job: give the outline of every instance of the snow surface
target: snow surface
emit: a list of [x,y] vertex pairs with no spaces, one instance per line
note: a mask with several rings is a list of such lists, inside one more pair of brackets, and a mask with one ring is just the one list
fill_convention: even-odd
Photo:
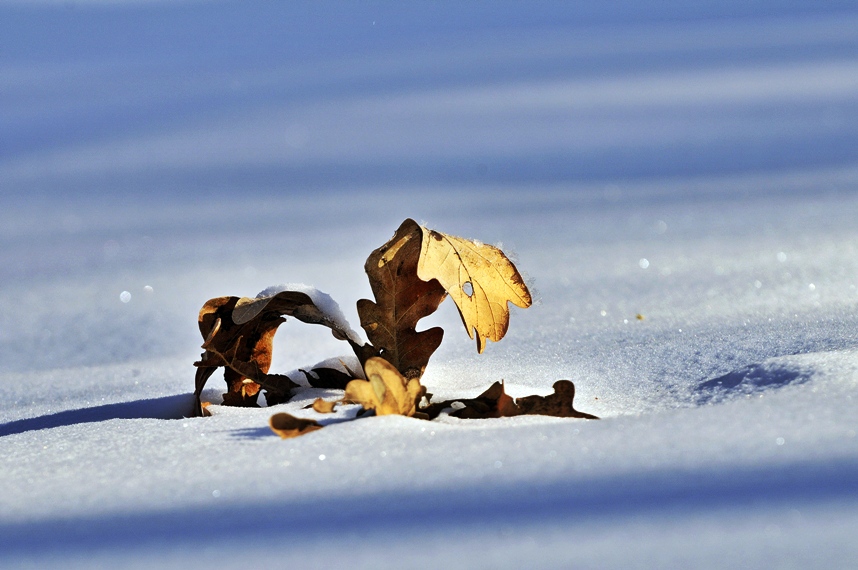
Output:
[[[506,3],[425,3],[9,2],[0,5],[0,453],[0,567],[318,567],[849,568],[858,560],[858,227],[858,13],[853,2],[720,2]],[[201,352],[196,314],[205,300],[220,295],[247,296],[271,283],[300,280],[330,293],[351,323],[359,322],[353,303],[372,296],[362,263],[408,217],[444,232],[500,244],[525,274],[538,303],[524,311],[513,307],[509,335],[478,356],[449,300],[421,326],[444,326],[445,338],[423,380],[437,398],[471,397],[501,378],[512,395],[547,394],[560,377],[576,382],[578,408],[604,418],[595,422],[533,416],[480,421],[376,417],[350,422],[354,406],[320,417],[303,406],[336,392],[309,388],[276,409],[321,420],[324,430],[282,441],[265,427],[272,410],[214,407],[211,418],[190,418],[195,361]],[[289,320],[277,333],[272,371],[286,373],[350,352],[326,329]],[[203,396],[217,403],[224,384],[216,373]]]

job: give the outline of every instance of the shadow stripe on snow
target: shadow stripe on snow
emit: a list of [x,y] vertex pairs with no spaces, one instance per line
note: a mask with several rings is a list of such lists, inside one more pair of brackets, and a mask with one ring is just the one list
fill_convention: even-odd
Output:
[[205,507],[179,506],[175,509],[82,517],[72,517],[0,524],[0,561],[49,556],[132,550],[136,548],[199,548],[220,541],[245,549],[266,544],[286,549],[290,544],[357,533],[368,537],[374,534],[406,537],[414,533],[478,531],[516,525],[588,525],[619,518],[644,517],[730,510],[747,514],[769,508],[804,508],[815,504],[835,502],[858,507],[858,459],[851,458],[822,462],[804,461],[750,468],[677,470],[619,476],[575,482],[559,480],[531,485],[476,485],[452,490],[414,491],[346,497],[339,496],[306,501],[224,502]]

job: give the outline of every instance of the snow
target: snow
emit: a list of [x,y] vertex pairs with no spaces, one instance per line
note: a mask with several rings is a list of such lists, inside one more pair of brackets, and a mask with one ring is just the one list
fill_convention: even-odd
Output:
[[[850,567],[858,557],[858,315],[858,83],[858,12],[850,2],[614,2],[596,6],[432,3],[402,7],[375,5],[118,2],[8,2],[0,6],[0,284],[0,567],[352,566],[359,567]],[[195,361],[201,352],[196,313],[213,296],[253,294],[271,283],[310,282],[330,314],[357,324],[355,301],[372,296],[363,261],[408,217],[445,233],[502,244],[526,277],[536,302],[527,311],[512,307],[509,334],[478,356],[451,301],[419,326],[443,326],[445,338],[422,379],[436,399],[471,398],[500,378],[511,395],[548,394],[557,378],[575,381],[577,409],[603,417],[598,422],[534,416],[485,420],[355,417],[355,405],[324,416],[304,408],[317,397],[336,398],[336,391],[306,388],[292,401],[272,408],[238,409],[213,404],[210,418],[190,418]],[[289,320],[278,329],[272,373],[354,361],[326,328]],[[326,427],[300,438],[282,441],[266,427],[276,410],[316,419]],[[203,399],[218,403],[225,384],[217,373],[208,382]]]
[[357,332],[353,330],[350,324],[343,314],[337,302],[329,295],[312,286],[301,283],[289,283],[280,285],[270,286],[259,293],[256,298],[261,299],[272,297],[278,293],[286,291],[302,292],[308,295],[316,307],[322,314],[323,322],[331,324],[338,329],[344,331],[350,340],[359,345],[366,343]]

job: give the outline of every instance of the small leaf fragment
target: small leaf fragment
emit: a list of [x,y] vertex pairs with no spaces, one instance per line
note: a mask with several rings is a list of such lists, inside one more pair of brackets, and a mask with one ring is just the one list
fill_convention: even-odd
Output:
[[406,379],[392,364],[380,357],[372,357],[363,365],[368,380],[353,380],[346,386],[344,400],[360,404],[367,410],[375,410],[376,415],[398,415],[413,416],[417,413],[418,403],[424,395],[426,390],[416,378]]
[[327,401],[321,398],[317,398],[312,405],[312,409],[318,413],[322,413],[325,414],[334,412],[334,409],[338,401]]
[[310,419],[300,418],[284,413],[279,413],[272,416],[269,420],[269,426],[272,431],[284,439],[297,437],[316,430],[322,429],[322,425],[315,421]]

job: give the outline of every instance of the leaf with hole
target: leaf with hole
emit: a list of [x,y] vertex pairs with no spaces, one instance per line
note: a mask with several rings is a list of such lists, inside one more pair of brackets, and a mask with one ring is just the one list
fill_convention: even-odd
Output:
[[497,247],[423,228],[422,241],[417,274],[420,279],[427,281],[437,280],[456,304],[467,332],[472,339],[476,337],[478,352],[483,353],[486,338],[497,343],[506,333],[509,325],[508,302],[525,309],[532,304],[531,295],[522,277],[510,260]]

